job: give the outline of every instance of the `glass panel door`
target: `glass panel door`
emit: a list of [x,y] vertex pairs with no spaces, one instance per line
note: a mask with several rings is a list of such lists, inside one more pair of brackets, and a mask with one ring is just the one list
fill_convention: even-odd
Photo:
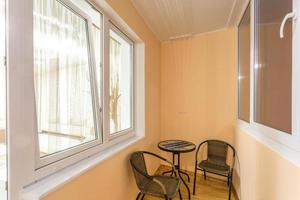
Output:
[[6,138],[6,68],[5,64],[6,52],[6,39],[5,34],[6,36],[5,5],[5,0],[0,0],[0,200],[3,200],[7,199],[7,190],[6,186],[7,176],[7,169]]

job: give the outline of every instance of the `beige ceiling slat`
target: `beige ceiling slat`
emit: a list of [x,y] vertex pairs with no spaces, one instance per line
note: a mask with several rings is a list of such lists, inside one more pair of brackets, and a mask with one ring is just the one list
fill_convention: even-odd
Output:
[[237,21],[239,14],[242,10],[243,4],[249,0],[132,0],[133,4],[150,28],[161,41],[165,41],[174,38],[199,34],[213,31],[226,28],[235,24],[234,21]]

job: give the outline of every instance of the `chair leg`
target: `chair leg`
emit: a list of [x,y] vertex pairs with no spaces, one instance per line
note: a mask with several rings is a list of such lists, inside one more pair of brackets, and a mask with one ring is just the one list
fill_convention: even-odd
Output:
[[229,195],[228,199],[231,200],[231,196],[232,184],[233,176],[233,172],[230,173],[229,187]]
[[139,200],[140,195],[141,197],[141,192],[139,192],[136,198],[136,200]]
[[230,171],[228,174],[227,183],[228,187],[230,183],[229,184],[230,180]]
[[169,200],[169,199],[165,194],[165,200]]
[[180,188],[178,192],[179,192],[179,194],[180,200],[182,200],[182,196]]
[[196,161],[195,167],[194,176],[194,180],[193,191],[193,195],[195,195],[196,186],[197,172],[197,163]]
[[145,194],[143,194],[141,200],[144,200]]
[[206,181],[206,170],[204,170],[204,178]]
[[232,185],[230,183],[229,188],[229,195],[228,199],[231,200],[231,189]]

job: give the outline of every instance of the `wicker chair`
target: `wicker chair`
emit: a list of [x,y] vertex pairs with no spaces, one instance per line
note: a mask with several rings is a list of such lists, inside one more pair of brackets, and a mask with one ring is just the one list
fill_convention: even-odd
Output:
[[[179,191],[180,200],[182,198],[180,188],[180,178],[176,177],[176,173],[174,165],[170,162],[164,158],[160,156],[150,152],[143,151],[139,151],[133,153],[130,158],[130,161],[134,174],[137,185],[140,191],[136,199],[136,200],[140,199],[140,196],[143,200],[145,195],[149,195],[163,198],[166,200],[170,200],[176,196]],[[175,175],[175,177],[169,176],[156,175],[150,176],[147,171],[144,155],[146,154],[158,158],[172,165]]]
[[[229,187],[229,192],[228,199],[230,200],[231,198],[232,181],[233,175],[233,171],[235,159],[235,151],[234,147],[227,143],[223,141],[217,140],[206,140],[199,145],[196,152],[195,165],[194,178],[194,182],[193,193],[195,196],[196,185],[197,171],[200,170],[204,172],[204,178],[206,181],[206,172],[211,173],[222,176],[227,177],[227,183]],[[198,154],[201,147],[201,146],[205,144],[207,144],[207,159],[202,161],[198,162]],[[232,150],[232,164],[230,167],[227,163],[228,147]]]

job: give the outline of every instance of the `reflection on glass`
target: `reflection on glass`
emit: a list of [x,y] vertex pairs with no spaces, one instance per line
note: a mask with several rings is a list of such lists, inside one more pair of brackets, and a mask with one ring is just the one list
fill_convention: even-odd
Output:
[[61,151],[97,139],[97,138],[91,88],[91,82],[88,47],[87,23],[85,19],[55,0],[34,0],[34,60],[36,107],[37,112],[40,152],[41,157]]
[[101,59],[101,31],[100,24],[98,25],[93,24],[92,28],[93,38],[95,53],[95,54],[96,74],[98,90],[98,93],[99,105],[103,105],[101,104],[102,96],[102,92],[101,88],[102,82],[102,76]]
[[238,113],[239,119],[249,122],[250,114],[250,6],[248,6],[240,23],[238,28],[239,44],[239,66],[238,89],[238,101],[239,99],[238,105],[239,105],[238,109]]
[[132,127],[132,106],[131,102],[132,90],[132,45],[124,39],[118,34],[114,31],[110,29],[110,134],[112,134],[128,129]]
[[5,61],[6,51],[5,53],[6,45],[6,34],[5,22],[6,24],[5,11],[5,0],[0,0],[0,200],[6,200],[7,198],[6,184],[5,184],[7,180],[7,161],[6,163],[7,158],[6,149],[6,70]]
[[280,25],[283,18],[286,14],[292,11],[293,0],[276,1],[262,0],[257,0],[256,7],[256,53],[255,76],[255,121],[273,128],[289,133],[291,133],[291,109],[292,59],[292,21],[288,21],[285,27],[285,36],[282,40],[279,36]]

